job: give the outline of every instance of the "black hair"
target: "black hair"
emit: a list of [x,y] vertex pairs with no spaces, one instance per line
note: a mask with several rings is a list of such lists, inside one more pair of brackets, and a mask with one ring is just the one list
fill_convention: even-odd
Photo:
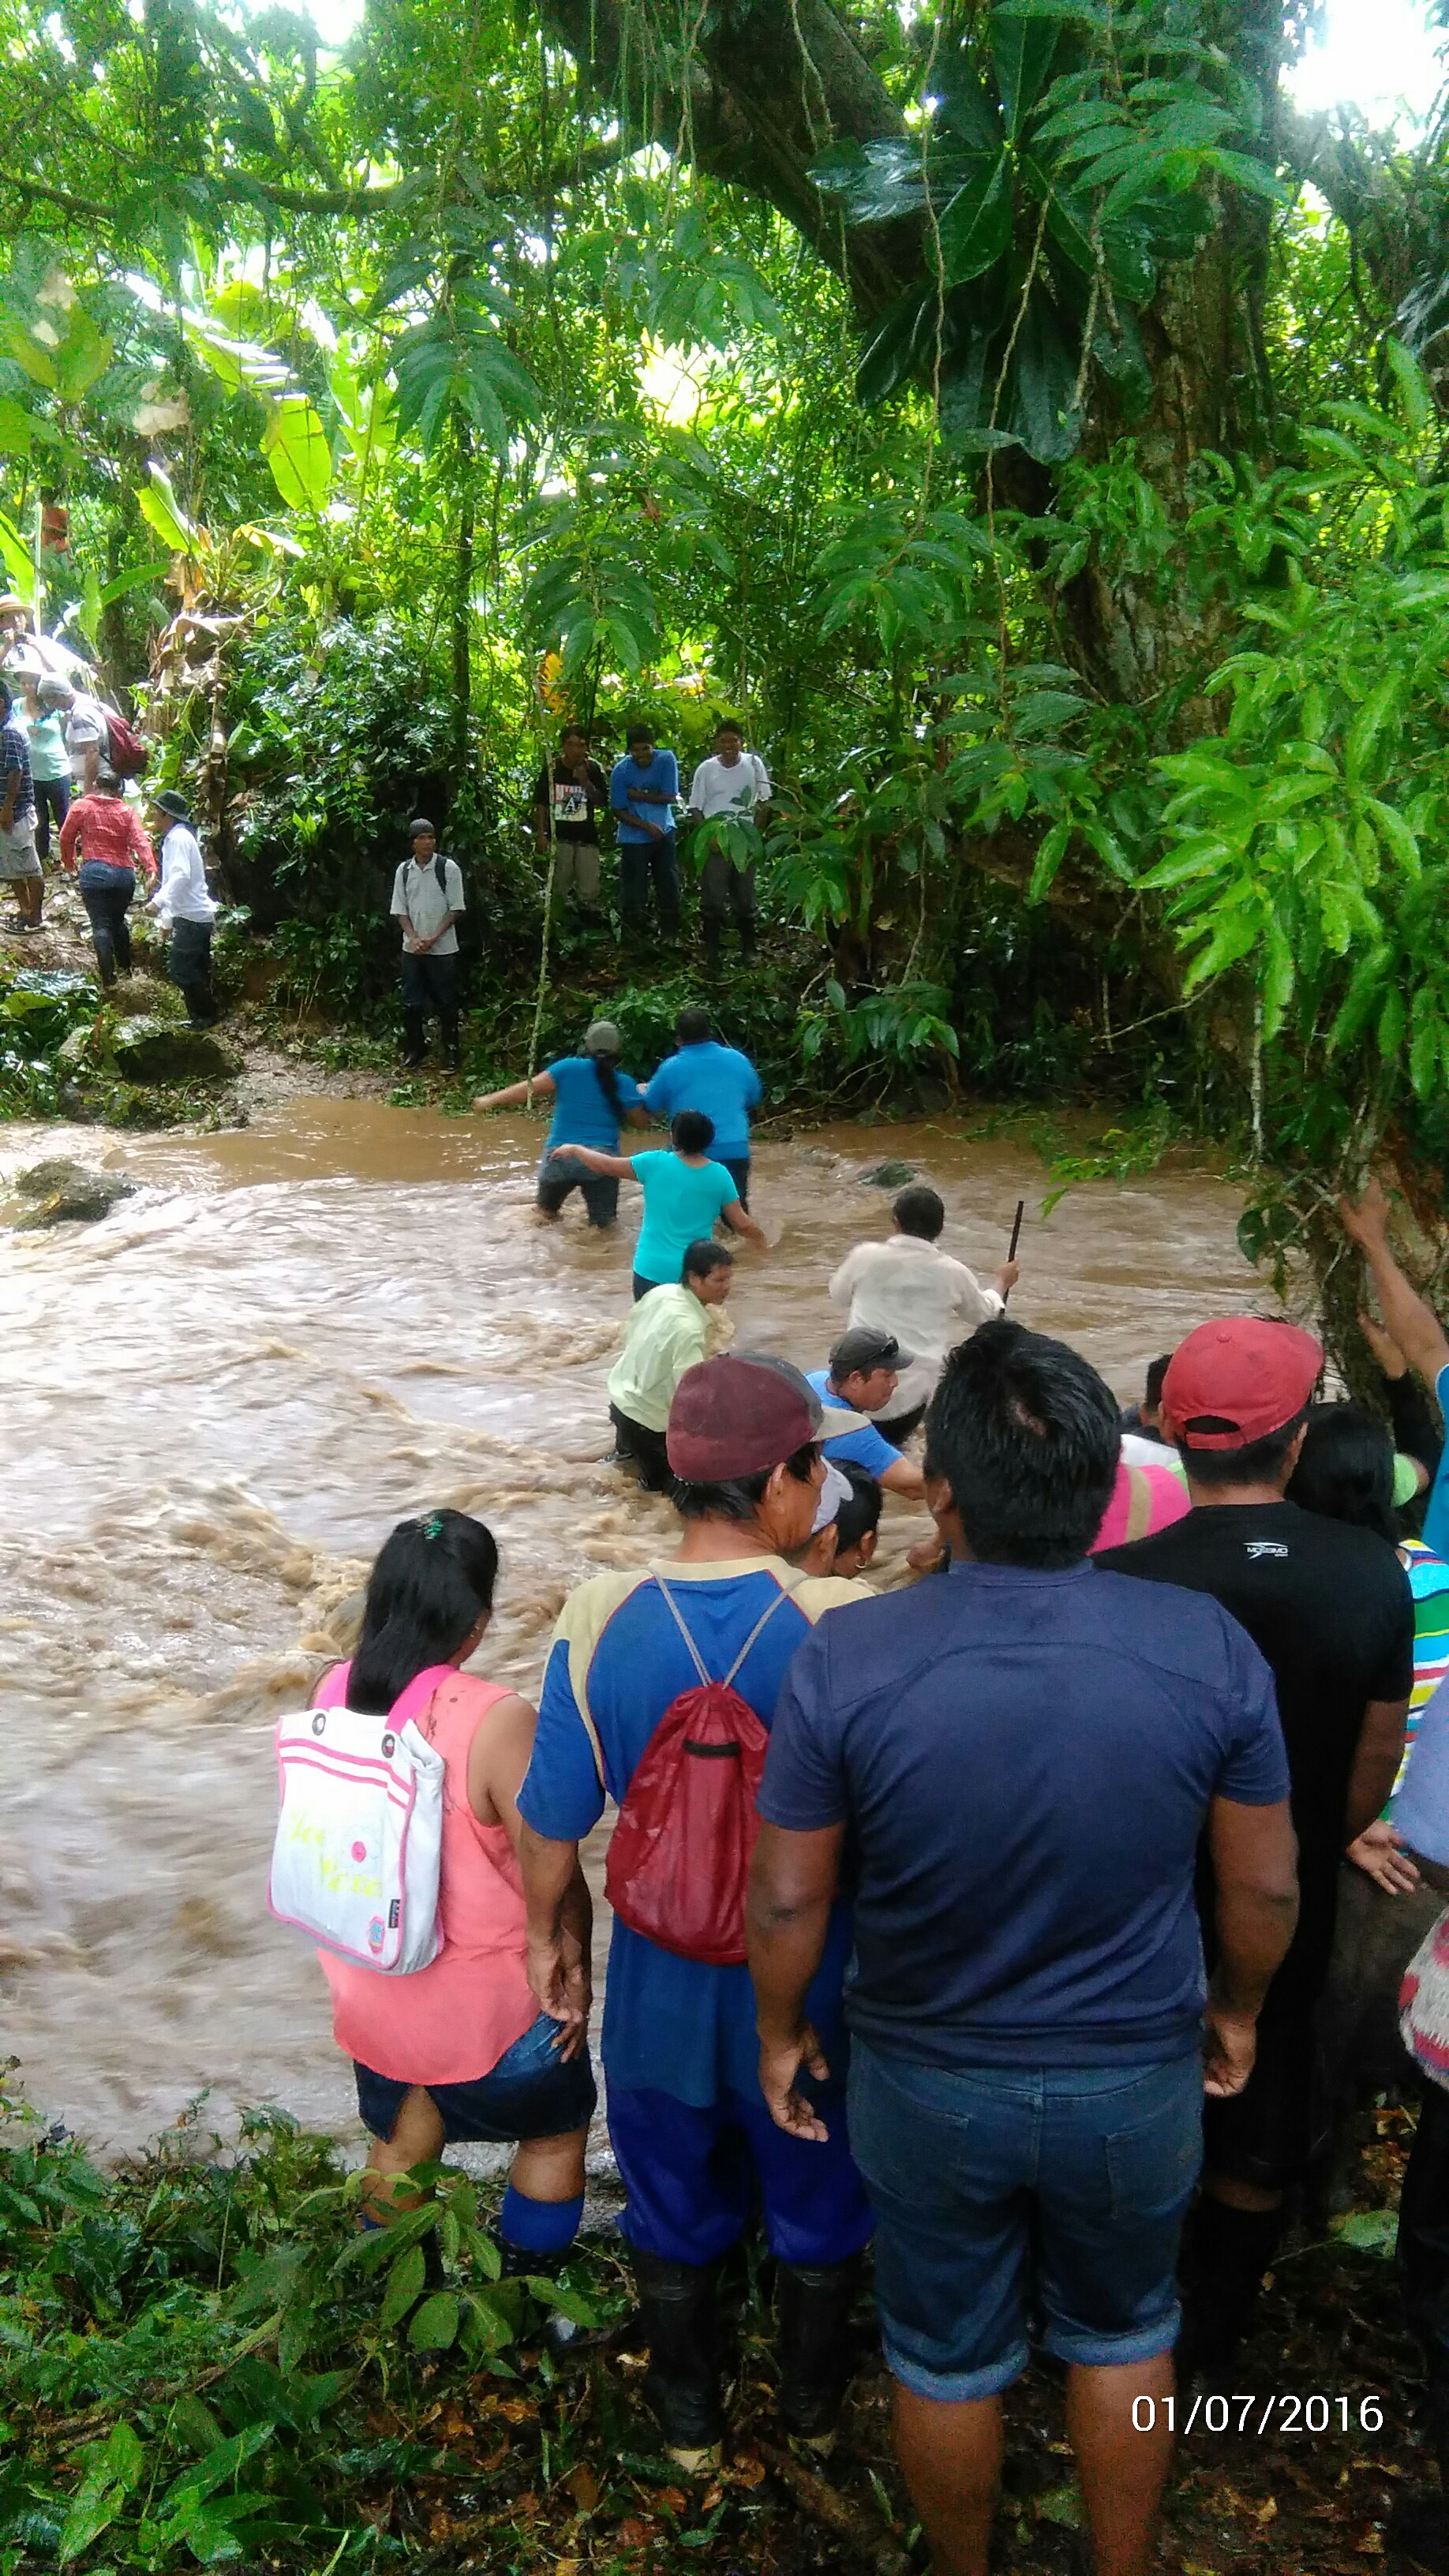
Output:
[[1307,1510],[1372,1531],[1394,1545],[1398,1537],[1393,1501],[1394,1443],[1384,1423],[1365,1407],[1349,1402],[1316,1403],[1309,1411],[1303,1448],[1287,1487],[1287,1499]]
[[691,1242],[685,1250],[682,1265],[682,1277],[687,1280],[692,1277],[705,1277],[721,1266],[733,1268],[733,1254],[727,1247],[705,1237]]
[[[686,1519],[716,1518],[744,1524],[753,1520],[775,1469],[767,1468],[745,1476],[717,1482],[695,1482],[675,1478],[671,1496],[680,1515]],[[783,1463],[791,1478],[803,1484],[811,1484],[819,1451],[818,1443],[811,1441],[790,1455]]]
[[882,1488],[873,1474],[855,1462],[841,1459],[832,1462],[851,1487],[851,1497],[841,1503],[835,1516],[838,1554],[858,1545],[863,1538],[878,1529],[882,1508]]
[[386,1715],[404,1690],[427,1666],[449,1662],[493,1603],[499,1551],[484,1523],[448,1508],[398,1523],[378,1554],[368,1583],[362,1628],[348,1678],[348,1707],[359,1712]]
[[581,724],[571,723],[564,726],[559,738],[560,748],[571,739],[582,740],[587,746],[589,739],[587,731]]
[[676,1041],[682,1045],[700,1043],[709,1039],[714,1031],[710,1012],[702,1006],[689,1006],[682,1010],[677,1017],[675,1029]]
[[943,1230],[946,1211],[940,1195],[927,1185],[915,1185],[900,1191],[893,1203],[893,1215],[902,1233],[930,1241],[936,1240]]
[[7,712],[14,703],[14,693],[9,683],[4,677],[0,675],[0,708]]
[[[1192,1481],[1201,1485],[1222,1487],[1240,1484],[1275,1483],[1280,1479],[1292,1442],[1308,1418],[1310,1407],[1305,1404],[1280,1429],[1242,1446],[1223,1450],[1192,1447],[1178,1441],[1178,1452]],[[1234,1429],[1234,1425],[1223,1416],[1192,1416],[1193,1426],[1205,1431]]]
[[696,1110],[684,1109],[675,1114],[670,1127],[671,1145],[682,1154],[704,1154],[714,1139],[715,1131],[714,1122],[704,1113]]
[[1172,1353],[1164,1353],[1150,1362],[1146,1372],[1143,1401],[1144,1407],[1154,1408],[1160,1405],[1166,1372],[1171,1362]]
[[743,741],[744,735],[744,727],[739,721],[732,717],[722,717],[716,724],[715,731],[716,735],[721,731],[733,733]]
[[1120,1423],[1116,1403],[1098,1372],[1069,1345],[998,1318],[986,1323],[949,1355],[926,1415],[926,1474],[946,1480],[972,1554],[979,1560],[1047,1570],[1070,1566],[1086,1555],[1113,1493],[1120,1456]]
[[649,723],[637,722],[629,727],[626,734],[626,749],[639,742],[644,741],[654,742],[656,738],[654,728]]
[[612,1111],[622,1125],[627,1106],[620,1096],[618,1088],[618,1071],[616,1061],[612,1056],[595,1053],[591,1058],[598,1083]]

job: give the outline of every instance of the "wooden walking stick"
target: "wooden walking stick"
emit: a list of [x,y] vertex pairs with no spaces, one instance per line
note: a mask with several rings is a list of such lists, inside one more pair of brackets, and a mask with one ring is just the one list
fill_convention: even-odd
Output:
[[[1020,1198],[1017,1205],[1008,1254],[1008,1263],[1015,1260],[1024,1216],[1025,1200]],[[1003,1296],[1003,1312],[1010,1295],[1008,1287]]]

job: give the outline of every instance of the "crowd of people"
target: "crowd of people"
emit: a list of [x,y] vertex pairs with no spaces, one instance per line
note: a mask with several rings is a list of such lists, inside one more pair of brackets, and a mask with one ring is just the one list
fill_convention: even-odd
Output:
[[[555,1104],[537,1190],[545,1222],[579,1189],[592,1225],[614,1222],[621,1180],[644,1192],[632,1311],[607,1386],[618,1457],[675,1510],[679,1538],[646,1566],[593,1576],[564,1601],[535,1711],[467,1671],[491,1613],[497,1553],[485,1528],[453,1512],[402,1524],[377,1560],[357,1654],[323,1693],[396,1722],[423,1707],[452,1786],[438,1961],[401,1983],[327,1962],[370,2147],[369,2217],[385,2224],[420,2188],[408,2175],[453,2139],[517,2146],[499,2226],[505,2264],[535,2273],[563,2263],[580,2222],[589,2114],[590,1914],[579,1849],[612,1806],[610,1958],[598,2049],[653,2408],[671,2458],[690,2473],[716,2462],[727,2419],[721,2265],[757,2225],[774,2265],[780,2419],[806,2453],[830,2449],[845,2401],[867,2247],[904,2475],[940,2570],[984,2576],[1002,2447],[1002,2396],[1039,2348],[1065,2367],[1067,2423],[1101,2576],[1137,2576],[1154,2562],[1176,2384],[1232,2391],[1291,2203],[1324,2169],[1326,2032],[1362,1968],[1341,1940],[1355,1884],[1372,1899],[1379,1970],[1426,2094],[1401,2208],[1400,2261],[1449,2494],[1449,1955],[1449,1824],[1449,1472],[1422,1385],[1449,1396],[1449,1338],[1395,1261],[1378,1184],[1342,1213],[1378,1299],[1364,1326],[1383,1374],[1384,1412],[1324,1398],[1321,1345],[1291,1322],[1244,1315],[1201,1323],[1154,1365],[1127,1414],[1082,1355],[1005,1314],[1018,1265],[987,1286],[942,1246],[944,1203],[921,1183],[896,1197],[888,1236],[852,1250],[829,1284],[843,1324],[822,1368],[727,1346],[735,1255],[714,1224],[765,1248],[747,1208],[753,1070],[692,1011],[665,1066],[636,1083],[606,1022],[530,1086]],[[864,1582],[889,1493],[926,1506],[934,1531],[893,1590]],[[620,1155],[620,1129],[667,1116],[669,1149]]]

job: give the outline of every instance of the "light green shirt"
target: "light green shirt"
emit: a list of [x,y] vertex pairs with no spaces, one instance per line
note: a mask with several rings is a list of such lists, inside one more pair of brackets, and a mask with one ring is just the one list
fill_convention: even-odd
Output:
[[626,1329],[623,1350],[606,1382],[610,1402],[629,1419],[650,1430],[664,1433],[674,1392],[685,1371],[703,1359],[711,1345],[711,1313],[685,1284],[659,1285],[634,1306]]

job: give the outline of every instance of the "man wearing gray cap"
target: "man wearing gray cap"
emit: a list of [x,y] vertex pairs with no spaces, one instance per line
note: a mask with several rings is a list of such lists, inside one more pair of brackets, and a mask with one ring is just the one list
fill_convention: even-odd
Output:
[[842,1335],[831,1350],[828,1369],[806,1373],[824,1408],[823,1453],[828,1460],[849,1460],[874,1476],[884,1489],[914,1501],[924,1495],[923,1471],[915,1461],[906,1459],[868,1417],[891,1406],[900,1373],[912,1365],[913,1353],[903,1350],[893,1335],[870,1327],[854,1327]]
[[456,1069],[460,1062],[457,922],[466,908],[461,873],[453,858],[438,855],[435,828],[429,819],[417,816],[408,827],[413,853],[396,870],[390,909],[402,926],[401,988],[404,1026],[404,1064],[420,1067],[426,1056],[426,1019],[431,1010],[439,1017],[448,1064]]

